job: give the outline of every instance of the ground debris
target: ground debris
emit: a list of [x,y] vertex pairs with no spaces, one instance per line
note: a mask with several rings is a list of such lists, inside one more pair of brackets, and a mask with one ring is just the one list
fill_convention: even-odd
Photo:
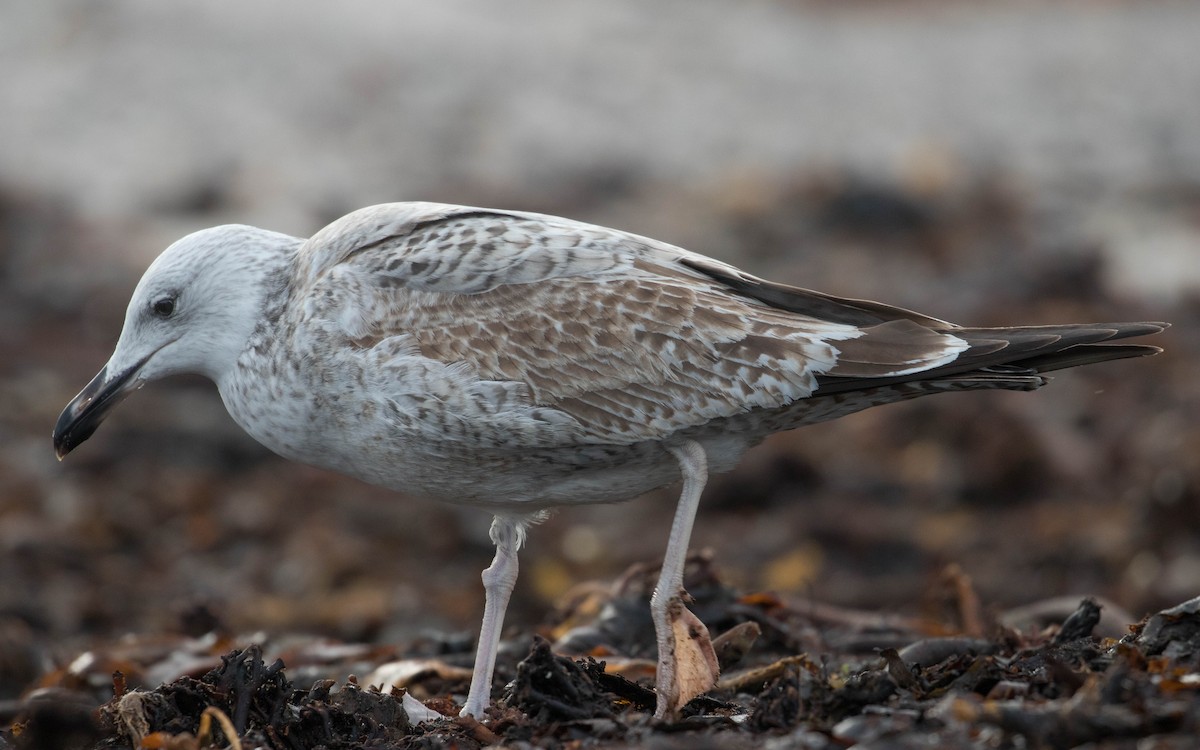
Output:
[[[456,716],[466,684],[461,669],[421,651],[290,638],[279,644],[240,644],[222,654],[207,654],[203,644],[222,648],[237,638],[157,640],[152,647],[126,641],[110,651],[96,648],[49,675],[10,710],[0,748],[197,748],[211,746],[289,750],[312,747],[336,749],[482,747],[567,748],[704,747],[829,748],[850,746],[913,748],[965,747],[1118,748],[1121,742],[1151,737],[1165,747],[1184,747],[1200,730],[1199,599],[1149,616],[1121,640],[1093,636],[1102,608],[1087,598],[1057,623],[1022,633],[998,624],[978,635],[979,618],[934,636],[935,628],[862,612],[833,616],[821,605],[790,606],[769,594],[739,594],[715,585],[722,593],[702,609],[708,626],[728,631],[742,664],[708,693],[689,702],[678,721],[654,721],[653,673],[632,682],[600,658],[563,656],[543,637],[518,632],[513,643],[532,643],[510,684],[482,721]],[[852,633],[874,633],[874,642],[904,645],[845,650],[834,645],[797,652],[795,639],[779,633],[803,631],[808,644],[868,643]],[[146,686],[145,675],[170,672],[166,665],[213,664],[207,671],[183,673],[157,687]],[[109,700],[93,698],[101,670],[127,664],[130,674],[109,672]],[[292,674],[325,674],[306,689],[294,687],[279,654],[287,654]],[[398,678],[360,684],[352,670]],[[429,699],[421,703],[394,684],[417,686]],[[592,616],[614,624],[612,609],[595,607]],[[628,646],[634,627],[612,642]],[[581,621],[573,626],[578,634],[596,626]],[[632,658],[610,649],[615,661]],[[627,579],[612,591],[629,591]]]
[[1100,623],[1101,608],[1093,598],[1085,598],[1074,612],[1063,621],[1058,633],[1053,637],[1053,643],[1057,645],[1091,637],[1095,628]]
[[507,703],[520,709],[536,722],[571,721],[614,717],[611,700],[599,687],[597,682],[605,666],[589,658],[578,661],[552,654],[549,642],[536,636],[529,656],[518,664],[516,678],[504,697]]
[[[257,645],[228,653],[221,666],[198,679],[186,676],[152,691],[130,691],[99,708],[100,724],[111,734],[123,737],[134,746],[169,746],[168,739],[184,736],[202,736],[205,712],[214,709],[229,720],[208,733],[222,733],[226,743],[239,739],[245,746],[284,749],[303,747],[356,748],[370,742],[394,741],[409,733],[409,722],[398,696],[360,688],[355,682],[348,682],[337,689],[332,681],[319,682],[308,691],[296,691],[284,675],[283,661],[266,664]],[[147,738],[156,738],[155,744],[147,744]],[[235,737],[226,736],[231,728]]]
[[1162,654],[1186,659],[1194,668],[1200,660],[1200,596],[1173,607],[1159,612],[1147,619],[1135,641],[1144,654],[1151,655]]

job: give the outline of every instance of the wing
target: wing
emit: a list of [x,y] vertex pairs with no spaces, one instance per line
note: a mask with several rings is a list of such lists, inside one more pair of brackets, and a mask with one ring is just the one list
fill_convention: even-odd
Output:
[[[557,424],[552,432],[517,431],[508,442],[630,443],[663,438],[681,430],[751,410],[776,408],[813,394],[821,375],[895,376],[949,363],[967,346],[962,340],[903,319],[862,326],[776,308],[736,289],[713,272],[740,274],[735,268],[647,238],[549,216],[428,204],[381,205],[350,214],[316,234],[302,249],[296,278],[305,295],[304,322],[374,357],[376,371],[386,370],[385,363],[404,365],[382,388],[392,388],[398,401],[420,400],[425,390],[443,408],[450,402],[458,421],[469,424],[491,408],[491,430],[523,410],[535,410]],[[441,386],[406,375],[418,361],[422,372],[454,376]],[[506,412],[497,412],[486,403],[493,392],[503,392]]]

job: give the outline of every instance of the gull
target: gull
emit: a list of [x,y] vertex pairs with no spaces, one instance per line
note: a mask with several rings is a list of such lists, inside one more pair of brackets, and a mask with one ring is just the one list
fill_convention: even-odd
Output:
[[529,525],[555,506],[623,501],[682,480],[682,488],[651,607],[658,649],[656,717],[671,718],[684,701],[712,684],[681,674],[681,653],[700,621],[686,618],[683,566],[700,495],[710,473],[731,470],[747,450],[770,434],[839,417],[865,408],[941,392],[983,389],[1033,390],[1045,384],[1047,371],[1157,353],[1155,346],[1099,343],[1162,331],[1166,323],[1116,323],[994,328],[963,327],[906,309],[769,282],[719,261],[649,238],[550,215],[407,201],[354,210],[305,240],[241,224],[199,230],[172,244],[152,263],[134,290],[115,350],[100,372],[64,409],[53,431],[54,448],[60,459],[91,436],[113,407],[143,384],[169,375],[194,372],[213,380],[230,415],[252,437],[281,456],[405,493],[490,511],[495,557],[483,573],[485,605],[470,690],[461,713],[481,718],[491,699],[492,679],[505,610],[517,578],[519,551]]

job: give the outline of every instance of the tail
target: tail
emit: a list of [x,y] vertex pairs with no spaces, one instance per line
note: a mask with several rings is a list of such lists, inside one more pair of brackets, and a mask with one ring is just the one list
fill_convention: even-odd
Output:
[[859,327],[860,337],[837,342],[839,360],[831,370],[817,377],[817,387],[811,396],[776,410],[768,420],[770,429],[788,429],[841,416],[867,407],[944,391],[987,389],[1033,390],[1047,383],[1046,372],[1113,360],[1152,355],[1162,350],[1148,345],[1106,343],[1123,339],[1159,333],[1170,325],[1162,322],[1102,323],[992,328],[963,327],[921,313],[873,301],[842,298],[761,279],[703,258],[691,257],[680,259],[683,266],[718,282],[735,293],[772,307],[806,317]]
[[966,339],[971,345],[951,362],[943,366],[892,377],[857,377],[819,376],[817,390],[810,396],[758,417],[751,429],[762,433],[791,429],[841,417],[870,407],[903,401],[937,393],[973,390],[1035,390],[1048,382],[1045,372],[1119,359],[1152,355],[1162,350],[1154,346],[1105,344],[1095,342],[1155,333],[1165,329],[1166,323],[1120,323],[1067,326],[988,329],[948,329],[948,333]]
[[996,388],[1018,390],[1033,390],[1047,383],[1044,373],[1113,360],[1153,355],[1162,351],[1158,346],[1099,343],[1162,332],[1169,324],[1154,322],[1137,322],[996,328],[965,328],[943,323],[934,330],[962,339],[968,346],[951,361],[941,366],[893,377],[849,377],[832,374],[819,377],[816,395],[829,395],[917,381],[935,382],[944,387],[957,382],[959,389]]

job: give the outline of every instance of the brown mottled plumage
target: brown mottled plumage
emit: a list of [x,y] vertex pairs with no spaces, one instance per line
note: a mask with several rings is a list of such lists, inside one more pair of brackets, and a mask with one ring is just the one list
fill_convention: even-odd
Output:
[[699,495],[709,472],[730,469],[748,448],[770,433],[830,419],[872,406],[948,390],[1038,388],[1046,371],[1156,352],[1154,347],[1103,343],[1161,331],[1163,323],[1128,323],[973,329],[875,302],[843,299],[757,279],[731,266],[648,238],[550,216],[423,203],[397,203],[356,210],[305,241],[245,226],[221,226],[184,237],[153,263],[134,292],[120,340],[109,363],[64,411],[54,433],[60,457],[84,441],[123,395],[147,380],[178,372],[196,372],[213,378],[232,417],[254,437],[283,456],[433,499],[484,507],[495,513],[496,561],[483,573],[487,597],[474,678],[464,713],[480,716],[487,705],[502,618],[517,572],[516,554],[529,521],[548,506],[624,500],[683,478],[684,488],[652,608],[659,640],[658,716],[669,714],[681,700],[670,621],[679,615],[682,563]]

